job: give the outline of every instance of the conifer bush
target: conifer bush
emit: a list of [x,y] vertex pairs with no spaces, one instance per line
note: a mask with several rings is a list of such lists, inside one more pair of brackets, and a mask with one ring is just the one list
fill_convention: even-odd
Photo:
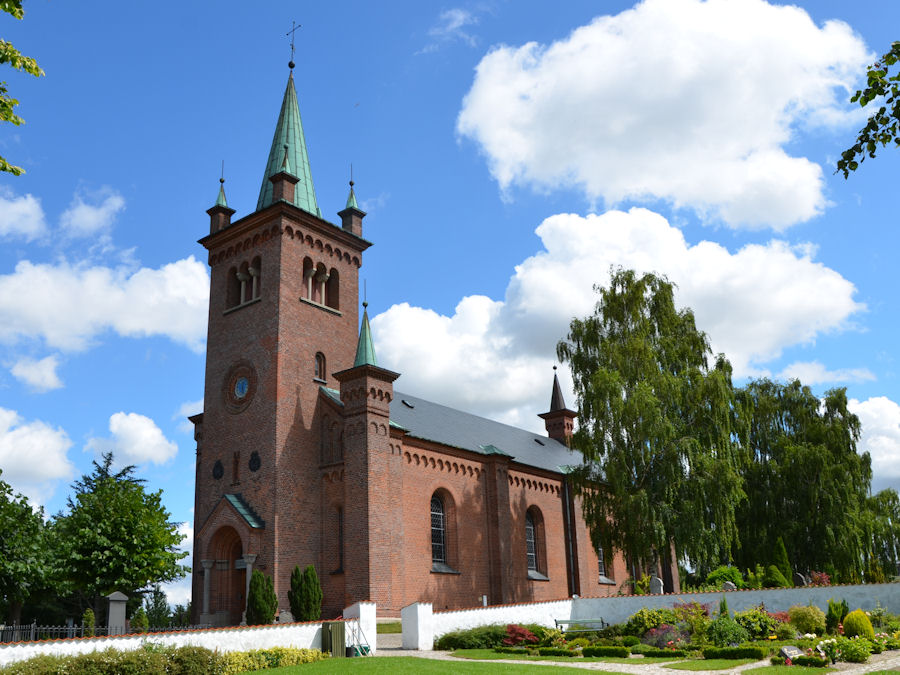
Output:
[[765,575],[763,581],[763,586],[767,588],[783,588],[790,587],[790,584],[776,565],[769,565],[766,569]]
[[82,618],[83,634],[84,637],[93,637],[95,634],[95,615],[92,609],[89,608],[84,611]]
[[277,606],[277,599],[272,578],[265,575],[258,570],[253,570],[250,583],[246,614],[247,625],[261,625],[273,623]]
[[860,608],[847,614],[843,621],[844,636],[848,638],[858,636],[865,638],[868,640],[873,640],[875,635],[873,626],[869,618]]
[[812,633],[820,636],[824,634],[826,626],[825,615],[818,607],[812,605],[808,606],[793,606],[788,610],[790,624],[796,628],[801,634]]
[[826,613],[826,631],[830,634],[836,634],[838,631],[838,625],[842,623],[844,619],[849,612],[849,607],[847,602],[844,598],[840,603],[830,599],[828,601],[828,610]]
[[779,570],[787,583],[786,587],[793,587],[793,572],[788,557],[785,545],[782,537],[778,537],[775,547],[773,563]]
[[320,583],[314,566],[309,564],[302,572],[297,564],[291,574],[291,586],[288,595],[291,611],[295,621],[317,621],[321,616],[322,592]]

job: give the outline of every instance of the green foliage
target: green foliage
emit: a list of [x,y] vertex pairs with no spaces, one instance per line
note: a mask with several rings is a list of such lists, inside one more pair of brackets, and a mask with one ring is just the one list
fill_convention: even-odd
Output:
[[95,612],[89,608],[84,611],[82,616],[83,636],[86,637],[92,637],[95,635],[96,625]]
[[825,633],[826,626],[825,615],[817,606],[810,605],[808,606],[792,606],[788,611],[791,625],[795,627],[801,634],[812,633],[820,636]]
[[735,621],[747,631],[751,639],[766,638],[775,631],[780,622],[768,614],[763,607],[754,607],[741,612],[736,612],[734,616]]
[[19,623],[22,606],[47,573],[45,561],[48,557],[42,509],[33,510],[26,497],[20,494],[14,494],[9,484],[0,479],[0,598],[5,599],[9,607],[8,623]]
[[622,644],[627,647],[631,647],[640,643],[639,637],[632,635],[627,635],[622,638]]
[[[718,647],[724,647],[730,645],[739,644],[749,639],[747,631],[733,619],[726,616],[720,616],[711,622],[707,630],[707,636],[710,641]],[[718,658],[728,658],[726,657],[715,657]]]
[[265,625],[273,623],[277,606],[277,599],[272,578],[257,570],[253,570],[250,583],[246,614],[247,625]]
[[186,626],[191,624],[191,603],[189,600],[186,605],[176,605],[172,613],[170,626]]
[[141,633],[146,632],[149,626],[149,623],[147,615],[143,607],[139,607],[135,612],[131,619],[131,627],[134,632]]
[[840,660],[855,663],[865,663],[871,654],[871,644],[868,640],[861,638],[850,639],[843,637],[837,639],[837,648]]
[[793,571],[790,564],[783,539],[780,535],[776,541],[774,550],[773,563],[779,570],[790,587],[793,585]]
[[236,675],[240,673],[307,664],[325,659],[329,657],[316,649],[304,649],[281,647],[267,648],[245,652],[229,652],[222,655],[220,668],[221,675]]
[[565,648],[553,647],[541,647],[537,649],[539,655],[544,656],[549,656],[572,657],[578,656],[578,652],[573,651]]
[[674,605],[673,609],[678,621],[686,626],[694,642],[703,642],[707,633],[708,627],[711,620],[708,607],[697,602],[693,601]]
[[773,565],[769,565],[766,569],[765,576],[763,580],[763,586],[766,588],[786,588],[791,586],[777,566]]
[[844,598],[840,603],[830,599],[828,601],[828,609],[826,613],[826,632],[829,634],[836,634],[838,631],[838,625],[843,622],[844,618],[849,612],[849,607],[847,602]]
[[790,623],[778,623],[775,628],[775,634],[778,640],[794,640],[797,636],[797,631]]
[[171,617],[167,597],[158,584],[148,593],[144,600],[144,607],[148,622],[150,628],[162,628],[170,626]]
[[756,564],[754,570],[747,569],[747,578],[744,584],[744,588],[749,589],[761,589],[764,587],[765,579],[765,569],[761,564]]
[[[24,56],[7,41],[0,39],[0,64],[8,64],[15,69],[38,77],[44,75],[44,72],[33,58]],[[24,120],[14,113],[14,108],[19,102],[8,94],[6,82],[0,80],[0,122],[8,122],[17,126],[22,124]],[[21,0],[1,0],[0,5],[0,11],[4,11],[17,19],[22,19],[24,15]],[[8,172],[14,175],[20,175],[25,172],[19,167],[11,165],[6,159],[0,156],[0,172]]]
[[493,625],[481,626],[470,629],[455,631],[442,635],[435,643],[435,650],[448,650],[490,648],[501,646],[507,635],[506,624],[495,624]]
[[75,592],[88,602],[117,590],[131,596],[152,584],[175,580],[183,576],[188,569],[177,562],[188,554],[177,549],[183,539],[162,503],[162,491],[147,493],[140,480],[133,477],[134,467],[129,465],[114,474],[112,453],[105,453],[101,463],[93,462],[94,471],[78,480],[73,486],[75,493],[68,501],[68,513],[56,516],[51,526],[51,534],[56,542],[55,563],[63,589]]
[[793,665],[798,666],[823,668],[829,665],[829,660],[825,658],[809,655],[796,656],[792,661]]
[[288,595],[292,614],[296,621],[314,621],[321,618],[322,591],[314,565],[308,565],[302,572],[296,565],[291,575],[291,587]]
[[[583,456],[583,464],[572,474],[583,500],[584,516],[605,550],[619,549],[640,563],[668,551],[674,541],[677,559],[688,558],[704,569],[728,557],[738,538],[734,515],[736,504],[743,498],[731,424],[734,408],[730,363],[721,355],[713,360],[707,336],[696,328],[692,311],[675,309],[672,285],[662,277],[615,269],[606,288],[596,287],[600,297],[593,315],[571,321],[568,337],[557,346],[558,358],[570,364],[578,406],[579,425],[572,444]],[[604,491],[595,490],[597,483],[604,483]],[[618,527],[605,527],[612,520]]]
[[757,646],[748,646],[746,647],[712,647],[703,649],[703,655],[704,659],[749,659],[760,660],[767,657],[769,651],[765,648]]
[[675,623],[677,619],[673,611],[666,609],[655,609],[641,608],[627,620],[623,628],[625,634],[641,637],[649,630],[657,627],[664,623]]
[[719,610],[718,615],[721,617],[729,617],[730,613],[725,595],[723,594],[720,601],[719,606]]
[[855,144],[841,153],[841,158],[837,163],[836,173],[841,171],[846,179],[851,171],[855,171],[866,157],[874,158],[879,146],[884,147],[890,145],[900,146],[900,86],[900,70],[891,71],[900,61],[900,41],[892,43],[890,50],[871,66],[867,70],[867,86],[862,90],[858,90],[850,100],[859,103],[863,108],[875,100],[884,97],[877,110],[869,117],[865,126],[860,130]]
[[583,649],[581,654],[585,657],[608,657],[627,658],[629,655],[629,650],[625,647],[601,646],[592,646]]
[[720,590],[725,581],[730,581],[735,584],[738,589],[744,587],[744,582],[740,571],[735,567],[728,565],[718,567],[709,574],[706,579],[706,583],[713,586]]
[[522,647],[508,647],[503,646],[499,647],[495,647],[494,652],[503,654],[524,655],[528,655],[530,651],[526,648]]
[[858,636],[871,640],[874,639],[874,629],[869,618],[860,608],[847,614],[843,621],[844,636],[848,638]]

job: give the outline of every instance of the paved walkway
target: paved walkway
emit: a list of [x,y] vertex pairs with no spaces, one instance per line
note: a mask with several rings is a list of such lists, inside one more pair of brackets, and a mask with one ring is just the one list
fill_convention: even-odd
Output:
[[[743,665],[730,670],[704,671],[675,671],[665,668],[659,663],[640,664],[641,658],[635,658],[634,663],[580,662],[573,659],[573,663],[553,661],[527,661],[529,665],[574,667],[589,670],[599,670],[625,673],[631,675],[671,675],[695,673],[726,675],[771,664],[768,660]],[[448,651],[419,651],[402,649],[402,638],[400,634],[383,634],[378,636],[377,656],[406,656],[456,662],[469,661],[453,657]],[[900,655],[895,650],[872,656],[866,664],[837,663],[835,667],[841,675],[860,675],[874,671],[893,670],[900,672]],[[493,659],[479,662],[514,664],[522,664],[523,660],[505,659]]]

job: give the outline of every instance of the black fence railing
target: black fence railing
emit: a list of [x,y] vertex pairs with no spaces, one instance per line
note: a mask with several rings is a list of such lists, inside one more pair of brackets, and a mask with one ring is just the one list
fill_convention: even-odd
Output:
[[[6,625],[0,625],[0,643],[27,642],[86,637],[92,635],[89,629],[86,634],[83,626],[45,626],[34,623],[30,624]],[[213,627],[209,624],[180,626],[151,627],[144,631],[135,630],[134,628],[124,631],[114,629],[113,634],[127,634],[172,632],[207,629]],[[109,632],[108,628],[98,626],[93,629],[93,636],[106,636]]]

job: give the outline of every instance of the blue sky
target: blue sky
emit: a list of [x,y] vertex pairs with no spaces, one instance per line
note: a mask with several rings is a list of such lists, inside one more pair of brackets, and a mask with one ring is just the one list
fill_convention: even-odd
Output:
[[[344,205],[351,163],[370,241],[363,268],[380,362],[402,373],[398,389],[536,430],[549,400],[554,348],[572,317],[588,314],[612,264],[667,274],[716,349],[731,358],[739,383],[752,376],[798,377],[819,393],[844,385],[865,427],[861,447],[873,453],[876,489],[900,486],[900,390],[895,333],[898,327],[896,190],[900,153],[888,149],[846,181],[833,173],[835,158],[853,141],[865,115],[847,103],[869,63],[899,37],[900,7],[881,2],[804,2],[790,8],[754,0],[649,0],[645,3],[492,1],[461,3],[186,3],[171,12],[154,5],[115,2],[67,3],[26,0],[24,21],[0,16],[0,35],[39,61],[47,76],[39,79],[3,70],[25,125],[0,127],[0,153],[28,172],[20,178],[0,174],[0,468],[6,481],[52,513],[63,508],[70,484],[107,448],[133,463],[188,533],[192,522],[194,444],[184,416],[199,410],[203,384],[208,274],[201,245],[224,159],[228,201],[240,217],[253,211],[287,75],[290,21],[298,21],[295,76],[319,206],[330,221]],[[171,587],[172,601],[186,601],[186,583]]]

